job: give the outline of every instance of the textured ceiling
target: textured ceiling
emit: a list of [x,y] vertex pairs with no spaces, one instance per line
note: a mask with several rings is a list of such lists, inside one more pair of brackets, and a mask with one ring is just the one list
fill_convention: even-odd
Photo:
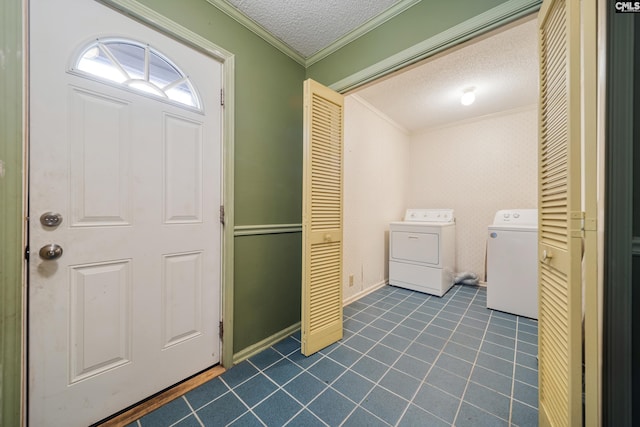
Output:
[[[535,104],[538,97],[538,60],[536,20],[532,16],[473,40],[456,49],[452,49],[407,70],[373,83],[354,93],[411,132]],[[410,7],[416,0],[208,0],[224,3],[241,13],[305,58],[309,58],[343,38],[354,30],[361,30],[391,8]],[[476,101],[470,106],[462,106],[459,101],[463,91],[470,87],[475,87]]]
[[[530,19],[476,41],[472,41],[463,47],[441,55],[407,71],[402,71],[395,75],[355,92],[359,96],[411,132],[471,118],[536,104],[538,96],[538,70],[537,27],[535,19]],[[472,86],[476,88],[476,102],[470,106],[462,106],[460,100],[463,90]]]
[[306,58],[311,56],[383,12],[401,0],[224,0],[230,4],[252,20]]

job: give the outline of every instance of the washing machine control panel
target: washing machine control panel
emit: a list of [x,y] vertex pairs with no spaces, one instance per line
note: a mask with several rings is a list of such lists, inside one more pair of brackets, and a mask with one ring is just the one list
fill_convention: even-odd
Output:
[[515,225],[537,225],[537,209],[513,209],[511,210],[500,210],[495,214],[493,225],[504,225],[508,224]]

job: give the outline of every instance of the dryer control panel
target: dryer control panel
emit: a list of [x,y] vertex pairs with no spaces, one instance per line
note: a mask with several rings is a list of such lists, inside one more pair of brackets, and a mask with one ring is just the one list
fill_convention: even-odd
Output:
[[409,222],[425,222],[448,223],[455,221],[453,209],[407,209],[405,214],[404,221]]

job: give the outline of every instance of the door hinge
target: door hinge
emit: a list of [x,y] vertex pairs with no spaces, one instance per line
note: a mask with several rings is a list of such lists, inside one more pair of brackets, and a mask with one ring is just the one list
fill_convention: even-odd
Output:
[[221,341],[223,339],[224,329],[223,325],[223,321],[220,321],[219,324],[219,337]]
[[222,225],[225,225],[225,212],[224,205],[221,205],[220,208],[220,221]]
[[29,246],[26,246],[25,249],[24,256],[26,261],[29,261],[30,254],[30,250]]
[[585,212],[581,211],[571,211],[569,217],[570,221],[569,228],[569,236],[575,238],[583,238],[584,236],[585,225],[584,222],[585,216]]
[[224,91],[222,88],[220,91],[220,105],[223,106],[225,105],[224,100]]

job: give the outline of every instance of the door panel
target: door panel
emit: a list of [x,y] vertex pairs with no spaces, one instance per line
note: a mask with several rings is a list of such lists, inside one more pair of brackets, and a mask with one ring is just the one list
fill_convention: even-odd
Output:
[[202,306],[200,302],[203,291],[202,262],[204,255],[201,251],[192,253],[163,255],[163,274],[162,283],[163,299],[162,304],[163,348],[167,348],[198,336],[202,329]]
[[[132,216],[131,189],[131,154],[132,139],[130,118],[133,110],[127,101],[74,87],[70,87],[69,136],[70,158],[71,218],[71,226],[98,226],[131,225]],[[108,176],[113,180],[104,180]]]
[[[30,1],[30,202],[29,321],[29,422],[31,426],[50,425],[80,426],[92,424],[220,361],[218,323],[220,319],[221,231],[219,216],[221,181],[221,64],[96,2],[80,0]],[[144,41],[186,71],[202,101],[203,111],[181,106],[167,100],[69,71],[86,42],[107,37]],[[38,249],[53,242],[64,249],[60,258],[49,260],[38,256]],[[49,211],[61,214],[62,223],[52,227],[41,224],[39,215]]]
[[203,184],[202,179],[203,175],[202,166],[202,142],[203,127],[201,123],[177,116],[164,114],[164,123],[165,141],[164,148],[164,196],[163,201],[165,217],[163,222],[175,224],[197,223],[202,221],[202,192]]
[[131,262],[127,260],[113,262],[70,267],[70,350],[70,383],[75,383],[130,362],[132,346],[131,310],[132,306],[131,287]]
[[343,135],[344,97],[310,79],[304,82],[305,98],[303,168],[303,235],[302,312],[301,332],[302,338],[302,353],[308,356],[342,338],[342,257]]
[[543,2],[539,16],[540,76],[539,213],[539,405],[540,424],[553,426],[582,425],[582,404],[581,293],[581,255],[582,233],[581,193],[580,82],[580,2],[576,0],[549,0]]

